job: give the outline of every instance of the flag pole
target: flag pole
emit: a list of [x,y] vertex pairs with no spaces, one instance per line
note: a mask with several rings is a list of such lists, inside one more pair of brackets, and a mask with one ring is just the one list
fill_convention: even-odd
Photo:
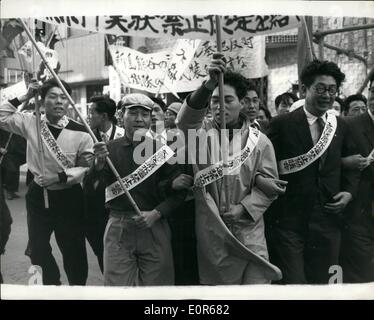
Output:
[[[58,84],[60,88],[68,99],[71,105],[81,120],[86,129],[95,143],[99,142],[96,137],[86,121],[79,111],[70,95],[67,91],[63,85],[61,81],[53,69],[49,64],[44,55],[44,54],[38,46],[35,39],[32,35],[30,31],[22,19],[19,20],[23,26],[25,31],[36,49],[47,67]],[[137,214],[141,216],[141,211],[125,186],[122,180],[110,159],[107,156],[106,160],[109,167],[113,173],[131,204]]]
[[[45,165],[44,152],[43,143],[41,137],[41,122],[40,109],[39,96],[39,92],[34,93],[35,112],[36,130],[37,134],[38,144],[38,157],[41,168],[42,175],[45,176]],[[46,187],[43,187],[43,192],[44,206],[47,210],[49,207],[48,192]],[[33,47],[32,54],[32,70],[34,74],[34,78],[37,79],[37,73],[35,65],[35,51]],[[35,24],[34,27],[34,34],[36,34],[35,29]],[[31,22],[29,21],[29,22],[31,26]],[[24,28],[27,25],[25,24]],[[31,21],[33,21],[32,18]]]
[[[224,76],[221,72],[219,75],[219,80],[218,84],[219,90],[220,114],[221,141],[222,154],[223,168],[223,182],[225,193],[226,207],[225,205],[224,211],[227,212],[230,210],[230,189],[229,182],[227,178],[227,171],[226,173],[228,162],[228,146],[229,140],[226,144],[226,122],[225,115],[224,92]],[[220,54],[222,51],[221,22],[220,16],[216,15],[215,17],[216,25],[216,36],[217,50]],[[221,212],[222,214],[225,212]]]

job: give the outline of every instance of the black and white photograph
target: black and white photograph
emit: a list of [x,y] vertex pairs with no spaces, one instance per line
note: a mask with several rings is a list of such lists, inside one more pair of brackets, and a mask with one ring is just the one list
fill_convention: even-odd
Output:
[[[374,1],[190,1],[48,1],[0,0],[0,215],[1,300],[48,299],[225,300],[374,299]],[[145,315],[187,314],[222,315],[230,312],[223,303],[197,309],[149,305],[144,310]]]

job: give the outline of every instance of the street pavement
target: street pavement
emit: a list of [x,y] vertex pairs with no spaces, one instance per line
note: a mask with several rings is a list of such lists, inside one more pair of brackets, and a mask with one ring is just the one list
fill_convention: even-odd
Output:
[[[26,248],[28,236],[27,227],[27,218],[25,200],[26,187],[25,182],[25,173],[22,169],[20,181],[19,199],[6,200],[11,213],[13,220],[12,228],[9,240],[6,246],[6,250],[5,254],[1,256],[1,270],[5,284],[14,284],[27,285],[36,279],[36,270],[40,267],[32,267],[29,257],[24,254]],[[103,286],[103,277],[99,268],[96,257],[87,242],[87,252],[89,269],[87,285],[98,286]],[[61,275],[61,281],[63,285],[68,285],[67,277],[63,269],[62,256],[55,240],[54,234],[52,234],[51,239],[52,252],[59,266]]]

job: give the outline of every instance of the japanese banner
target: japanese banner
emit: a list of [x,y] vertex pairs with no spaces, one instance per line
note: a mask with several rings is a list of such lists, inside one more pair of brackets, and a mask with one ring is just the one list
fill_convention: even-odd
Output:
[[22,82],[18,82],[18,83],[8,87],[0,90],[0,104],[3,104],[5,101],[13,99],[22,95],[26,94],[27,90],[27,88],[24,80],[20,81]]
[[127,86],[137,89],[143,90],[154,93],[176,92],[177,82],[183,75],[183,71],[187,68],[194,56],[195,52],[200,40],[195,40],[179,39],[171,50],[167,50],[151,54],[145,54],[129,48],[120,46],[110,46],[110,50],[112,57],[114,66],[119,75],[122,82]]
[[110,98],[114,100],[117,104],[121,99],[121,83],[120,78],[113,66],[109,66],[108,70],[109,74],[109,94]]
[[[46,22],[69,27],[110,34],[140,37],[149,37],[156,38],[158,37],[198,39],[212,39],[215,35],[215,15],[202,16],[196,15],[191,16],[169,15],[160,16],[136,15],[129,16],[66,16],[44,17],[38,18]],[[301,19],[297,16],[275,15],[266,15],[262,16],[258,15],[240,16],[223,16],[222,21],[222,38],[226,39],[231,38],[237,38],[275,33],[298,27]]]
[[[145,54],[126,47],[118,46],[110,46],[113,62],[123,84],[132,88],[144,90],[152,93],[181,92],[192,91],[199,87],[204,79],[207,77],[207,68],[214,52],[216,52],[216,45],[214,41],[203,41],[198,45],[199,42],[191,40],[178,40],[173,49],[150,54]],[[237,40],[235,39],[223,41],[222,51],[225,55],[228,68],[238,71],[243,74],[246,78],[256,78],[265,76],[268,72],[267,66],[264,59],[265,55],[265,41],[264,37],[248,37]]]

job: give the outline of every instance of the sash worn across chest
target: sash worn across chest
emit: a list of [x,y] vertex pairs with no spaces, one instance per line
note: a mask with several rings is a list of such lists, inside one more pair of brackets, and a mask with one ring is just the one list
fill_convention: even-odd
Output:
[[292,158],[282,160],[278,162],[279,174],[284,175],[294,173],[300,171],[304,169],[317,160],[324,154],[330,145],[335,134],[337,127],[337,121],[336,116],[328,113],[326,124],[320,138],[313,148],[306,153]]
[[[122,179],[122,181],[128,191],[129,191],[141,183],[148,178],[170,159],[174,154],[173,150],[168,146],[164,145],[153,155],[149,158],[140,166],[132,173]],[[106,202],[110,201],[125,193],[117,180],[106,188],[105,196]]]
[[196,174],[194,184],[194,188],[200,188],[204,187],[217,180],[221,179],[224,175],[228,175],[233,172],[240,167],[249,157],[255,148],[258,142],[260,133],[258,129],[252,128],[249,131],[248,139],[247,140],[246,145],[243,150],[229,157],[227,167],[224,169],[223,160],[206,168],[200,171]]
[[74,167],[74,163],[71,162],[61,149],[57,143],[57,142],[50,131],[46,122],[45,121],[41,121],[41,136],[44,143],[56,161],[64,170],[69,169]]

